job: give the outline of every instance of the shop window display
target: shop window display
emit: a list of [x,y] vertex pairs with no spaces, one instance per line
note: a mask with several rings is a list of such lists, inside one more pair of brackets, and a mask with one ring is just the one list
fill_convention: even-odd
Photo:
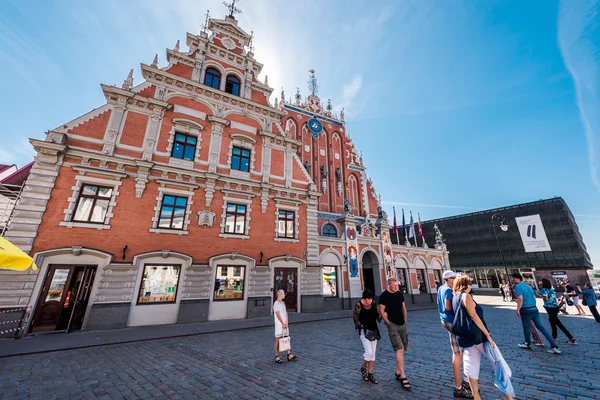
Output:
[[177,265],[150,265],[145,265],[138,298],[138,304],[175,303],[181,266]]
[[244,296],[244,286],[245,266],[217,266],[213,299],[214,301],[237,300],[243,300]]

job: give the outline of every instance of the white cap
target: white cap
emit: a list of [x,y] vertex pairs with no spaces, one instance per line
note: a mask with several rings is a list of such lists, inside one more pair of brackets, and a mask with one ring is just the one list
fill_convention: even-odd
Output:
[[451,278],[455,278],[457,275],[454,271],[448,270],[443,273],[443,279],[446,280]]

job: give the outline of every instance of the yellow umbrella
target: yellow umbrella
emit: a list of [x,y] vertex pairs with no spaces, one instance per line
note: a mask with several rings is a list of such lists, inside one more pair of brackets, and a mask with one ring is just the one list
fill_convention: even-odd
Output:
[[29,269],[36,270],[37,267],[30,256],[4,238],[0,236],[0,269],[7,269],[23,271]]

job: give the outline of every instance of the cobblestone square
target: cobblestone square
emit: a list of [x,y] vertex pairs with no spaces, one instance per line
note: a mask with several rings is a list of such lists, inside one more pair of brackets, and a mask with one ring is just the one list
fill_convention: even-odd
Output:
[[[329,399],[453,399],[449,341],[435,310],[409,312],[409,350],[406,356],[407,372],[413,387],[410,392],[403,390],[394,377],[393,353],[382,324],[383,338],[378,347],[375,375],[379,381],[379,385],[363,382],[359,372],[362,348],[350,318],[291,325],[293,352],[299,355],[299,361],[279,365],[273,362],[273,328],[264,328],[139,342],[0,359],[0,399],[192,399],[197,398],[250,399],[254,398]],[[561,316],[561,320],[575,336],[580,344],[574,346],[564,343],[566,338],[559,333],[563,355],[548,355],[543,348],[535,348],[534,352],[519,349],[516,344],[522,340],[522,332],[512,304],[504,306],[485,306],[486,320],[493,336],[513,371],[513,383],[518,399],[600,399],[600,356],[600,326],[591,317]],[[493,385],[492,366],[484,359],[480,379],[482,397],[486,399],[502,398],[501,394]],[[548,328],[547,317],[543,314],[542,319]]]

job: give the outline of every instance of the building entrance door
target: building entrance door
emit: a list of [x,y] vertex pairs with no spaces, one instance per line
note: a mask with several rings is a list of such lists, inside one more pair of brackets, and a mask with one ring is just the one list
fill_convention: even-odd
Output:
[[284,290],[286,294],[284,301],[288,312],[297,312],[297,300],[298,290],[297,277],[298,273],[297,269],[279,268],[275,268],[274,273],[274,296],[276,296],[277,291]]
[[96,271],[96,266],[83,266],[51,265],[46,276],[40,297],[35,310],[31,331],[36,332],[64,331],[68,332],[81,328],[89,299]]
[[375,293],[375,282],[374,277],[373,268],[363,268],[363,285],[365,289],[368,289]]

